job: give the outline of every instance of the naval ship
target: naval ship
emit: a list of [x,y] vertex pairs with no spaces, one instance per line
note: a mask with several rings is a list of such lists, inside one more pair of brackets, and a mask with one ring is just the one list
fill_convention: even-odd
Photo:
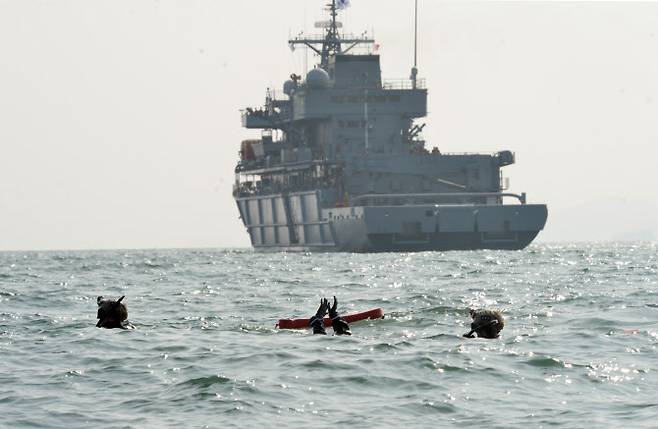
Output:
[[[322,34],[310,38],[303,34],[288,41],[291,49],[301,46],[313,50],[320,63],[303,77],[293,73],[283,85],[281,94],[268,88],[264,106],[242,110],[242,126],[250,130],[260,130],[260,138],[242,141],[240,149],[233,194],[253,247],[260,250],[371,252],[469,250],[474,249],[521,249],[526,247],[545,226],[548,208],[543,204],[527,204],[526,194],[509,193],[501,169],[515,163],[515,154],[507,149],[493,154],[444,154],[437,148],[428,150],[422,136],[425,124],[419,121],[426,116],[428,92],[424,80],[418,77],[416,42],[414,49],[414,64],[409,79],[383,81],[375,41],[365,33],[357,36],[345,34],[337,18],[347,0],[332,0],[326,7],[330,19],[316,24]],[[416,37],[417,42],[418,9],[416,1]]]

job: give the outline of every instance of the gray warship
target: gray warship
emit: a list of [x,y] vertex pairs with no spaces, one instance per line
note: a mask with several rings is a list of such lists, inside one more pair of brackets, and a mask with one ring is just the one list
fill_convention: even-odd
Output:
[[[418,78],[417,50],[414,46],[414,63],[409,80],[383,81],[375,41],[364,34],[356,36],[345,34],[337,17],[346,1],[332,0],[327,6],[330,20],[316,24],[323,33],[316,37],[299,36],[288,40],[291,50],[300,45],[309,48],[319,57],[319,64],[303,77],[294,74],[284,83],[282,94],[268,89],[264,106],[242,110],[242,126],[251,130],[260,130],[261,138],[242,141],[233,194],[253,247],[260,250],[371,252],[469,250],[474,249],[521,249],[526,247],[544,227],[547,217],[546,204],[527,204],[526,194],[507,193],[501,169],[516,162],[514,153],[507,150],[492,154],[450,154],[434,149],[428,152],[422,133],[425,124],[419,122],[427,113],[427,91],[424,80]],[[416,2],[416,41],[418,11]]]

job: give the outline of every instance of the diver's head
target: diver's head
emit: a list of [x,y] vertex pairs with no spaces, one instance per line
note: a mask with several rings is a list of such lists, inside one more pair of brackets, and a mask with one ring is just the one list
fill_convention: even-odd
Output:
[[497,338],[504,327],[504,319],[500,311],[494,310],[475,310],[471,309],[469,312],[473,320],[471,324],[471,330],[476,333],[478,337],[492,339]]
[[98,296],[97,299],[98,310],[97,311],[97,316],[98,322],[96,326],[100,328],[105,328],[109,329],[118,328],[124,329],[123,323],[128,317],[127,306],[121,302],[126,297],[123,296],[117,300],[104,300],[102,296]]

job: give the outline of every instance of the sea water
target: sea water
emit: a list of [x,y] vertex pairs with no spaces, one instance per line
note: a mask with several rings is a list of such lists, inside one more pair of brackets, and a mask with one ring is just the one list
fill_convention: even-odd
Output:
[[[518,252],[499,251],[362,254],[260,253],[249,250],[155,250],[0,253],[0,428],[211,428],[314,427],[432,428],[449,426],[499,428],[657,428],[658,423],[658,245],[639,244],[539,244]],[[286,331],[275,328],[279,318],[307,318],[314,314],[321,298],[337,296],[341,313],[346,314],[382,307],[386,318],[352,324],[352,337],[314,336],[310,331]],[[125,297],[134,331],[96,329],[96,296]],[[504,310],[506,325],[499,340],[467,339],[470,307]]]

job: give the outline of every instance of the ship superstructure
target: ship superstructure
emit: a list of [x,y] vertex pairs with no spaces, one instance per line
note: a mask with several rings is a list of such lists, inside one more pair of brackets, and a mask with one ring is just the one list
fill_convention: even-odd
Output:
[[379,56],[374,51],[374,40],[364,35],[352,36],[341,34],[336,0],[332,0],[328,7],[330,20],[322,24],[324,35],[316,37],[299,36],[288,41],[291,47],[302,45],[316,52],[321,62],[303,78],[293,73],[284,84],[282,97],[268,90],[264,107],[246,109],[242,113],[242,124],[246,129],[261,130],[261,138],[242,141],[233,194],[254,248],[280,250],[313,250],[370,252],[475,249],[521,249],[528,245],[546,224],[547,206],[526,204],[526,196],[504,192],[501,169],[516,162],[514,154],[508,150],[492,154],[448,154],[426,149],[422,134],[425,124],[418,122],[427,115],[427,90],[415,64],[408,80],[386,81],[382,79]]

